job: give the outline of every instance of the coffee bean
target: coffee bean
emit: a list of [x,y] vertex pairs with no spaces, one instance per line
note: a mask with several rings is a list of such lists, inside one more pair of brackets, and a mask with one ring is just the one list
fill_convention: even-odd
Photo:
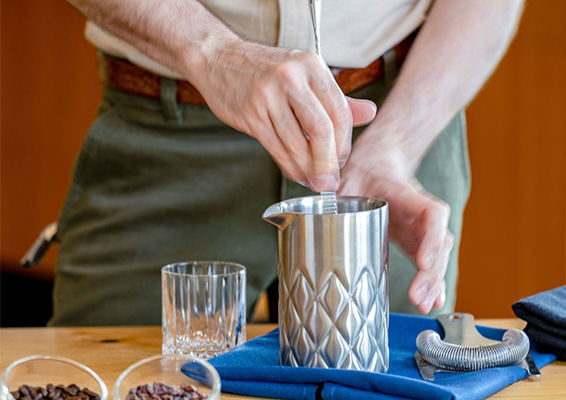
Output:
[[193,385],[188,385],[182,384],[181,387],[176,387],[167,385],[161,382],[154,382],[154,385],[147,384],[141,385],[135,388],[131,388],[125,400],[202,400],[207,398],[208,396],[203,393],[199,392],[197,388]]
[[90,398],[96,399],[95,398],[101,399],[100,398],[100,396],[87,388],[84,388],[82,392]]
[[44,397],[44,393],[47,394],[47,392],[44,388],[36,387],[31,390],[30,395],[34,400],[39,400],[43,398]]
[[181,387],[185,392],[196,392],[198,391],[196,387],[194,385],[190,385],[182,384]]
[[47,387],[32,387],[28,385],[23,385],[15,391],[11,392],[13,397],[17,400],[100,400],[100,396],[96,393],[88,389],[89,388],[81,389],[77,384],[63,385],[58,385],[56,386],[50,383],[45,386]]
[[79,388],[75,386],[69,386],[64,389],[64,391],[67,393],[72,396],[76,396],[78,394],[79,390]]

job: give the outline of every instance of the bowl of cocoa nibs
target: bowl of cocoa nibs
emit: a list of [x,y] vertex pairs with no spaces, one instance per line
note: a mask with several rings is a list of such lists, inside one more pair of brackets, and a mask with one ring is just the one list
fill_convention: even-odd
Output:
[[114,386],[114,400],[220,400],[220,378],[213,366],[204,360],[188,355],[157,355],[142,360],[135,363],[122,372]]
[[104,382],[93,370],[78,362],[67,358],[41,355],[33,355],[15,361],[8,366],[0,379],[0,398],[8,400],[108,400],[108,391]]

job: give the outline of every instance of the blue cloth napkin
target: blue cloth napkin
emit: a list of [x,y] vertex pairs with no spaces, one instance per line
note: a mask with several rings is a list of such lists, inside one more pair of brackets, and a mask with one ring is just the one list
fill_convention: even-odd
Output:
[[566,286],[562,286],[557,288],[528,297],[517,302],[512,305],[512,309],[517,316],[528,323],[524,330],[532,342],[536,344],[538,350],[552,353],[556,355],[559,360],[566,360]]
[[[389,400],[398,399],[477,399],[484,398],[527,375],[526,371],[520,367],[495,368],[465,373],[435,373],[435,381],[429,382],[421,378],[414,359],[416,336],[425,329],[434,329],[443,335],[442,329],[436,319],[391,313],[390,318],[389,338],[390,342],[390,367],[388,373],[378,373],[333,369],[288,367],[279,365],[279,331],[275,330],[268,334],[251,340],[224,354],[210,360],[221,376],[223,391],[250,396],[286,399],[332,399],[341,400],[382,399]],[[531,355],[539,368],[549,363],[555,359],[554,355],[532,351]],[[505,330],[484,327],[478,327],[479,332],[486,337],[500,341]],[[190,368],[183,366],[183,372],[190,375]]]

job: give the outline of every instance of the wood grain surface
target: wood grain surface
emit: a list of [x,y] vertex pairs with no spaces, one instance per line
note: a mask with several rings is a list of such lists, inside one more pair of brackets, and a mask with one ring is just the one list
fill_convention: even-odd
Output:
[[[156,326],[152,327],[40,328],[8,328],[0,329],[0,370],[4,370],[10,363],[20,358],[34,354],[55,355],[74,359],[87,365],[97,372],[106,383],[111,394],[114,383],[122,371],[131,364],[139,360],[161,352],[161,328]],[[542,375],[537,378],[526,378],[489,397],[495,399],[566,399],[566,362],[555,362],[542,369]],[[476,320],[477,324],[503,328],[522,328],[525,323],[516,319],[500,319],[498,320]],[[248,324],[248,338],[264,334],[275,328],[274,324]],[[243,399],[241,396],[223,394],[221,399]]]

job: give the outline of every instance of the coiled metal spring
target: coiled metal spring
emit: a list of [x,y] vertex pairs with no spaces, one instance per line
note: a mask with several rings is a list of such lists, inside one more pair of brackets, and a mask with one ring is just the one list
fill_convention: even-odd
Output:
[[416,341],[417,347],[422,357],[432,365],[448,370],[461,372],[478,370],[491,367],[501,367],[514,365],[522,361],[527,355],[529,351],[529,340],[525,333],[518,329],[510,329],[503,336],[503,341],[497,344],[484,346],[466,346],[453,344],[442,341],[438,333],[432,330],[428,330],[421,332],[418,336]]

